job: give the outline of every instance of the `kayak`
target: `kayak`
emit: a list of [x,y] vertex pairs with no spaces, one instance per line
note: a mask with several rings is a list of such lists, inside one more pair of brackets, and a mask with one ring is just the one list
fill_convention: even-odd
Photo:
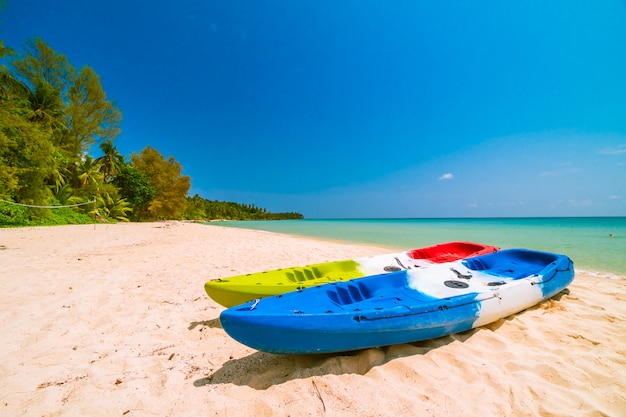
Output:
[[241,343],[258,350],[272,353],[295,354],[331,353],[426,340],[479,327],[524,310],[554,296],[568,286],[574,278],[574,265],[568,256],[524,249],[508,249],[481,256],[417,269],[409,269],[342,282],[332,283],[253,301],[224,310],[220,316],[221,325],[230,336]]
[[447,262],[497,251],[498,247],[469,242],[449,242],[438,245],[401,252],[361,258],[313,264],[305,266],[286,268],[212,280],[205,283],[205,291],[213,300],[226,307],[231,307],[255,299],[289,292],[304,288],[316,286],[325,283],[346,281],[352,279],[372,275],[422,267],[435,263]]

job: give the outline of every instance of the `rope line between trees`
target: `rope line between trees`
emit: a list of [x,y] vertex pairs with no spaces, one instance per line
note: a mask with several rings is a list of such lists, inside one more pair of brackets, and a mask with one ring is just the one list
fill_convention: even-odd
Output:
[[74,207],[91,204],[95,204],[95,200],[87,202],[79,203],[70,205],[50,206],[31,205],[27,204],[13,202],[0,199],[0,202],[8,204],[26,207],[33,208],[55,209],[62,208],[69,208]]

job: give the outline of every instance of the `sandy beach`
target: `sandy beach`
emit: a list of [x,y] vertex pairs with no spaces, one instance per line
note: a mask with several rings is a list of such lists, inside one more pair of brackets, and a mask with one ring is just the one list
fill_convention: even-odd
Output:
[[203,288],[205,280],[283,267],[387,253],[389,249],[315,240],[249,230],[176,222],[0,229],[0,317],[2,337],[0,343],[0,415],[11,416],[522,416],[626,416],[626,279],[615,280],[579,273],[568,290],[535,307],[482,328],[430,341],[371,349],[345,354],[293,356],[261,353],[232,340],[220,327],[219,315],[223,308],[208,298]]

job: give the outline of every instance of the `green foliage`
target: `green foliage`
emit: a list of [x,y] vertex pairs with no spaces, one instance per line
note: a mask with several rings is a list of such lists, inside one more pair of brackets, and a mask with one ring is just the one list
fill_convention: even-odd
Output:
[[184,218],[190,220],[214,220],[218,219],[231,220],[272,220],[303,219],[303,214],[293,212],[279,213],[273,213],[269,212],[264,208],[260,208],[253,205],[242,204],[231,202],[224,202],[204,199],[197,194],[188,198],[187,209],[184,214]]
[[148,213],[148,207],[156,195],[156,189],[150,185],[150,182],[147,176],[135,168],[130,164],[125,164],[121,166],[120,171],[112,182],[118,187],[120,195],[129,203],[132,208],[131,217],[134,220],[141,220],[147,217]]
[[120,133],[119,125],[121,121],[121,112],[108,100],[100,82],[99,76],[90,67],[83,67],[69,88],[67,96],[69,100],[66,112],[65,122],[68,128],[67,133],[64,137],[64,143],[72,153],[76,154],[87,151],[95,143],[99,141],[110,141]]
[[116,194],[105,193],[99,200],[99,204],[98,205],[99,209],[97,213],[113,219],[127,222],[129,221],[128,216],[132,211],[132,207],[130,205],[125,199],[120,197]]
[[5,72],[24,87],[19,91],[14,87],[10,88],[12,99],[20,99],[27,112],[26,116],[29,120],[37,122],[50,134],[54,144],[69,157],[76,158],[89,151],[95,142],[110,140],[119,134],[119,125],[121,121],[121,112],[107,98],[98,75],[88,65],[77,71],[70,63],[66,56],[56,52],[39,37],[26,42],[26,47],[22,56],[12,60],[10,69]]
[[79,197],[75,196],[73,188],[68,184],[66,184],[56,188],[56,192],[53,197],[62,205],[70,205],[79,203],[80,201]]
[[104,177],[105,183],[111,183],[117,174],[121,171],[124,164],[125,163],[124,158],[118,151],[112,140],[108,139],[100,144],[100,148],[104,155],[96,159],[96,162],[100,164]]
[[0,65],[0,145],[0,191],[0,195],[26,204],[47,205],[50,198],[67,182],[79,196],[98,195],[98,173],[89,171],[93,166],[93,159],[86,154],[91,144],[98,138],[108,138],[115,134],[120,120],[119,112],[107,101],[98,77],[90,68],[84,67],[76,76],[76,71],[65,56],[56,52],[39,38],[27,42],[23,55],[11,54],[8,48],[0,48],[0,56],[9,56],[8,65]]
[[104,176],[101,170],[101,166],[91,155],[86,155],[84,158],[76,162],[73,170],[72,185],[78,190],[77,194],[84,197],[91,196],[100,196],[100,190],[104,183]]
[[13,196],[19,201],[31,204],[46,204],[50,194],[46,186],[48,178],[52,176],[57,168],[54,156],[56,150],[44,132],[40,130],[38,124],[30,122],[9,111],[5,112],[0,111],[0,129],[0,141],[6,145],[0,148],[0,195]]
[[148,146],[139,153],[131,155],[132,164],[138,170],[147,176],[150,184],[156,191],[155,197],[150,203],[148,207],[149,218],[154,220],[159,219],[177,219],[181,217],[185,210],[187,205],[187,196],[190,186],[190,177],[182,175],[182,166],[171,155],[167,160],[155,149]]
[[0,227],[37,226],[59,225],[70,224],[89,224],[94,222],[93,217],[71,208],[61,208],[52,210],[34,209],[26,207],[12,205],[0,202]]
[[31,225],[31,215],[29,212],[28,208],[8,204],[0,202],[0,226],[24,226]]
[[35,220],[34,224],[39,225],[53,225],[76,224],[94,224],[94,218],[87,214],[71,208],[59,208],[61,209],[50,210],[50,215],[47,219]]
[[31,85],[34,85],[41,81],[60,91],[64,91],[68,86],[69,80],[75,75],[75,70],[65,55],[56,52],[40,38],[29,39],[25,43],[25,49],[22,57],[12,62],[16,75]]
[[[66,56],[55,51],[39,37],[27,42],[22,55],[6,47],[0,39],[0,200],[37,206],[70,205],[96,201],[96,205],[89,204],[74,208],[33,208],[0,203],[0,226],[44,225],[92,222],[96,219],[117,221],[171,219],[270,219],[303,218],[299,213],[272,213],[252,205],[205,200],[197,196],[188,198],[191,181],[190,177],[182,175],[182,165],[171,156],[167,159],[156,150],[148,146],[128,162],[117,150],[113,140],[119,133],[122,114],[107,97],[96,72],[87,65],[79,70],[73,67]],[[88,153],[98,143],[103,156],[95,158]]]

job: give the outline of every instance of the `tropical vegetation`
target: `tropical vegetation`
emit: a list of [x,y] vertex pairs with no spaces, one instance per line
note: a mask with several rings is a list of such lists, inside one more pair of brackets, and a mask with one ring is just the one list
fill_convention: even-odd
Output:
[[[182,165],[171,156],[166,157],[150,146],[126,158],[118,151],[115,141],[120,132],[122,113],[112,100],[108,98],[95,71],[87,66],[77,70],[66,56],[55,51],[40,38],[27,41],[22,55],[9,48],[0,40],[0,225],[61,224],[100,221],[142,221],[166,219],[262,219],[303,218],[299,213],[272,213],[252,205],[207,200],[197,195],[188,197],[192,179],[182,174]],[[101,156],[95,157],[90,153],[95,146]],[[71,206],[63,209],[50,210],[50,207]]]

